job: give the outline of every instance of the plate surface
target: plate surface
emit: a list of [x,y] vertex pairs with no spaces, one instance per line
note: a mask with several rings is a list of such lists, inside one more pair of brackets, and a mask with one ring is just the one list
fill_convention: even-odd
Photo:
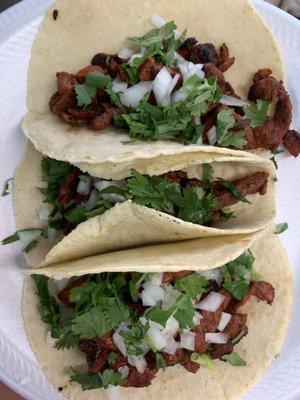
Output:
[[[0,158],[0,186],[11,176],[24,148],[25,142],[20,126],[21,120],[26,111],[25,97],[26,93],[26,76],[31,46],[43,13],[52,0],[25,0],[0,15]],[[281,236],[294,267],[296,286],[295,290],[294,311],[287,339],[280,357],[276,359],[257,385],[243,397],[243,400],[300,400],[300,343],[299,339],[300,319],[296,317],[300,308],[300,252],[299,247],[300,225],[300,215],[297,208],[300,203],[300,157],[296,160],[286,155],[279,157],[278,186],[278,222],[288,221],[290,229]],[[0,378],[17,392],[29,400],[55,400],[64,399],[48,383],[28,344],[22,322],[21,307],[24,262],[18,245],[0,247]],[[300,82],[299,75],[300,53],[300,22],[282,11],[260,0],[254,0],[255,6],[264,17],[274,33],[281,46],[286,64],[289,90],[294,106],[294,118],[293,125],[295,129],[300,129]],[[0,238],[6,237],[14,231],[14,223],[11,196],[0,198],[0,213],[1,217]]]

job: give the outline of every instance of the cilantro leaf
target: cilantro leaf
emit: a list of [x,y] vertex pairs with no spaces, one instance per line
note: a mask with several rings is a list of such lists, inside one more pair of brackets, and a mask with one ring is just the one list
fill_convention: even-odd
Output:
[[210,164],[204,163],[202,166],[203,173],[202,180],[203,184],[203,188],[206,189],[210,188],[213,178],[213,168]]
[[208,353],[200,354],[196,353],[192,353],[190,359],[192,361],[198,363],[209,370],[213,370],[215,368],[215,364],[211,357]]
[[116,386],[122,386],[126,384],[126,379],[122,377],[121,373],[108,369],[103,372],[96,374],[89,373],[83,374],[85,373],[76,373],[70,377],[70,382],[75,382],[81,385],[82,391],[96,389],[100,388],[107,389],[109,385]]
[[273,156],[270,159],[273,163],[276,169],[278,169],[278,164],[276,159],[276,155],[278,155],[284,152],[284,150],[275,150],[273,151],[272,152]]
[[118,359],[118,355],[117,353],[112,351],[112,352],[109,353],[107,360],[109,365],[113,365],[116,361]]
[[75,90],[77,102],[78,107],[86,107],[91,104],[93,99],[96,95],[97,91],[96,87],[88,85],[89,84],[79,84],[75,86]]
[[279,235],[280,234],[284,232],[288,229],[288,223],[286,222],[278,224],[277,224],[275,228],[275,234]]
[[110,202],[103,200],[99,200],[93,209],[89,210],[83,205],[82,204],[77,206],[76,207],[71,209],[64,214],[64,217],[69,223],[77,225],[85,221],[90,218],[100,215],[101,215],[108,210],[113,206]]
[[221,272],[224,282],[223,286],[238,300],[242,300],[248,292],[250,285],[251,278],[251,274],[253,270],[254,258],[250,252],[246,252],[239,257],[235,260],[226,264],[221,268]]
[[246,141],[244,140],[245,132],[243,131],[234,132],[229,130],[235,127],[234,109],[223,109],[218,113],[217,118],[216,133],[217,131],[217,142],[219,146],[224,147],[234,147],[238,149],[242,149],[245,147]]
[[268,112],[269,105],[267,101],[263,100],[257,100],[256,106],[255,104],[251,104],[244,107],[245,116],[249,118],[251,122],[251,127],[255,128],[264,124],[266,120]]
[[244,366],[247,364],[246,361],[241,358],[236,352],[233,352],[227,355],[223,355],[221,358],[222,360],[227,361],[233,366]]
[[239,201],[250,204],[252,203],[244,196],[233,182],[219,178],[218,183],[219,183],[231,192],[233,196],[237,198]]
[[10,194],[9,187],[10,182],[13,181],[14,178],[10,178],[8,179],[7,179],[4,185],[2,193],[2,197],[8,196]]
[[102,297],[98,299],[98,305],[90,308],[91,309],[72,319],[72,332],[77,335],[79,335],[81,339],[91,339],[97,336],[102,336],[118,326],[130,316],[129,310],[124,303],[117,298]]
[[164,25],[160,28],[156,28],[148,32],[148,33],[141,37],[131,37],[130,40],[136,45],[147,49],[150,46],[155,45],[162,46],[164,40],[167,40],[174,36],[174,31],[177,27],[173,21],[170,21]]
[[165,360],[161,354],[157,353],[156,354],[156,365],[158,369],[163,369],[163,371],[165,371],[167,367],[167,365]]
[[205,277],[200,275],[196,273],[192,273],[194,274],[189,275],[184,278],[180,279],[176,279],[175,283],[174,288],[184,293],[190,298],[194,298],[203,293],[207,292],[208,290],[206,286],[208,285],[208,281]]

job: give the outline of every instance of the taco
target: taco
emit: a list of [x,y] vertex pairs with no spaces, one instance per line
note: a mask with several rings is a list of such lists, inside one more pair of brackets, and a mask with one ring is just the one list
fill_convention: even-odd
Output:
[[[48,10],[33,47],[28,78],[28,113],[23,124],[23,130],[39,151],[53,158],[79,164],[79,168],[99,177],[113,179],[116,172],[128,174],[129,170],[154,158],[158,164],[165,156],[172,166],[188,153],[201,152],[247,156],[242,150],[265,149],[276,150],[281,141],[296,156],[300,150],[300,138],[295,131],[289,131],[292,106],[288,95],[283,85],[284,71],[282,60],[274,38],[249,1],[192,0],[187,7],[183,0],[141,3],[135,0],[125,3],[120,0],[114,2],[113,11],[110,2],[78,0],[75,8],[70,0],[59,0]],[[79,49],[77,43],[86,43]]]
[[157,176],[152,176],[133,170],[125,179],[112,181],[105,180],[82,173],[78,168],[68,163],[44,157],[29,144],[25,157],[17,169],[14,184],[14,206],[18,232],[3,241],[4,245],[21,239],[30,266],[43,266],[86,256],[147,244],[222,235],[245,235],[257,232],[266,227],[275,216],[275,170],[272,162],[256,156],[247,158],[236,158],[219,155],[211,159],[205,154],[198,160],[198,164],[190,167],[188,160],[181,171],[166,171],[164,164],[156,166]]
[[[68,398],[75,400],[87,400],[111,398],[121,399],[140,399],[142,395],[150,399],[181,399],[185,398],[198,399],[200,392],[203,399],[229,400],[241,395],[257,380],[279,352],[286,332],[291,310],[293,281],[288,259],[276,235],[269,231],[242,254],[238,252],[231,260],[213,256],[207,263],[206,249],[200,246],[203,239],[166,245],[154,247],[144,255],[144,249],[134,249],[111,254],[110,265],[106,265],[107,255],[102,255],[81,260],[81,267],[75,269],[77,277],[69,279],[55,280],[64,278],[67,270],[72,273],[72,263],[56,267],[35,270],[33,276],[26,278],[23,296],[23,312],[25,326],[30,344],[52,385]],[[194,270],[177,270],[177,254],[181,249],[186,261],[186,266],[190,267],[189,259],[186,255],[190,242],[193,254],[196,247],[192,242],[199,242],[198,260],[193,265]],[[135,267],[141,272],[132,272],[126,256],[135,261]],[[94,270],[85,267],[93,263]],[[165,271],[166,263],[170,268]]]

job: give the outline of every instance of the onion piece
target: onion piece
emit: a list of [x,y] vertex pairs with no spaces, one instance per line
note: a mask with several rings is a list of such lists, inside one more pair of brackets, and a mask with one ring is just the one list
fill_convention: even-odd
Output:
[[39,217],[40,221],[47,221],[49,217],[50,214],[49,211],[48,207],[44,205],[44,206],[41,207],[39,211]]
[[180,78],[180,74],[176,74],[172,80],[171,84],[170,85],[168,90],[168,94],[171,95],[171,94],[173,91],[173,90],[177,84]]
[[196,337],[195,333],[191,332],[187,330],[184,330],[180,335],[180,347],[189,350],[194,351],[195,347],[195,337]]
[[98,200],[99,200],[99,194],[97,190],[92,190],[89,198],[88,201],[84,202],[83,204],[86,209],[89,210],[93,209],[96,205]]
[[148,307],[155,306],[157,303],[153,297],[147,291],[143,291],[140,296],[142,301],[143,305],[144,306]]
[[[115,186],[122,189],[126,187],[126,183],[125,180],[117,181],[97,180],[94,184],[95,188],[100,192],[108,187],[113,186]],[[125,200],[127,199],[123,196],[118,194],[102,194],[100,193],[101,198],[108,201],[114,203],[127,201]]]
[[29,229],[27,230],[23,230],[18,232],[18,237],[23,246],[26,247],[32,242],[38,239],[41,235],[42,231],[39,229]]
[[186,100],[187,96],[189,96],[185,92],[181,90],[178,90],[176,91],[172,94],[171,99],[172,104]]
[[177,343],[173,337],[171,337],[168,342],[168,345],[162,350],[166,353],[171,355],[175,354],[175,353],[179,347],[180,347],[178,341]]
[[144,82],[140,82],[137,84],[129,88],[123,93],[122,93],[120,97],[121,97],[122,104],[129,107],[136,107],[142,98],[148,93],[152,90],[152,81],[146,81]]
[[216,128],[214,125],[207,133],[208,141],[211,146],[215,145],[217,141],[217,135]]
[[151,283],[156,286],[160,286],[162,282],[163,277],[163,273],[155,273],[157,274],[153,274],[150,278]]
[[127,378],[129,374],[129,368],[128,366],[124,366],[119,368],[118,367],[118,371],[122,376],[123,378]]
[[166,106],[170,105],[171,100],[170,99],[169,89],[172,83],[173,79],[169,71],[166,67],[163,67],[160,71],[155,78],[153,82],[153,90],[157,104],[162,106]]
[[228,313],[222,312],[218,327],[216,328],[220,331],[223,332],[226,327],[231,319],[232,317],[232,315]]
[[162,303],[161,308],[164,310],[171,308],[177,299],[181,294],[181,292],[179,291],[174,289],[172,285],[168,284],[166,285],[165,286],[165,296],[162,300]]
[[165,326],[164,332],[167,336],[171,336],[172,337],[176,334],[179,329],[179,324],[177,320],[172,316],[167,320],[166,324],[166,328]]
[[206,279],[215,281],[218,285],[219,286],[221,286],[223,279],[220,270],[220,268],[213,268],[215,269],[211,269],[203,271],[197,271],[198,274],[205,277]]
[[166,21],[160,16],[156,14],[154,14],[151,19],[151,21],[150,21],[152,25],[159,29],[159,28],[163,27],[166,23]]
[[226,105],[236,107],[243,107],[249,104],[248,102],[242,100],[235,97],[236,96],[225,95],[226,94],[222,95],[221,100],[220,98],[220,103]]
[[107,389],[104,389],[105,395],[109,400],[119,400],[120,398],[120,386],[110,385],[108,385]]
[[161,350],[167,346],[168,345],[168,341],[165,334],[164,333],[158,324],[154,325],[155,324],[150,324],[150,327],[147,333],[147,334],[151,340],[156,349],[157,350]]
[[186,61],[180,54],[175,51],[174,54],[174,58],[181,63],[187,62]]
[[223,333],[206,333],[205,336],[205,340],[207,343],[214,344],[226,344],[228,340],[228,335]]
[[126,348],[125,342],[123,337],[120,335],[118,331],[115,331],[113,334],[112,338],[114,343],[121,353],[122,353],[125,357],[127,353]]
[[80,180],[77,187],[77,193],[84,195],[87,195],[89,193],[91,185],[91,178],[86,179],[88,180]]
[[118,79],[115,79],[112,83],[112,90],[117,93],[123,93],[128,89],[128,85],[127,82],[123,82]]
[[225,298],[226,297],[217,292],[211,291],[205,299],[200,302],[195,304],[195,308],[198,309],[207,311],[211,312],[215,312],[222,304]]
[[178,40],[182,35],[182,31],[178,30],[180,29],[175,29],[174,32],[174,36],[175,40]]
[[127,48],[122,48],[118,54],[118,57],[125,60],[130,58],[134,53],[133,51]]
[[144,356],[140,356],[130,355],[126,358],[128,359],[128,363],[136,368],[138,372],[142,374],[145,372],[147,365],[147,364],[146,360]]
[[189,77],[190,77],[195,75],[200,77],[202,80],[205,76],[205,74],[203,70],[203,64],[195,64],[191,62],[187,61],[184,61],[179,63],[179,68],[185,82]]
[[148,281],[143,284],[144,291],[143,289],[142,294],[142,298],[143,300],[143,295],[154,300],[156,304],[164,298],[165,294],[165,293],[164,289],[158,286],[154,285],[151,281]]

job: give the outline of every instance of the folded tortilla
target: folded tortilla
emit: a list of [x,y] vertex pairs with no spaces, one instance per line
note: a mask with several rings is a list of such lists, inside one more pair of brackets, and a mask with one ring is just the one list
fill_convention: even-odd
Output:
[[[79,168],[88,172],[92,175],[108,179],[119,179],[120,175],[125,175],[137,165],[143,173],[147,167],[147,173],[155,173],[155,165],[161,162],[168,163],[168,168],[182,164],[187,153],[195,152],[195,159],[199,152],[222,154],[247,157],[247,152],[208,146],[190,145],[186,146],[171,141],[145,142],[138,141],[133,145],[125,145],[121,143],[129,139],[128,133],[110,127],[102,132],[93,132],[87,127],[71,127],[50,112],[48,103],[56,88],[56,72],[61,71],[75,72],[89,64],[92,57],[99,52],[118,53],[123,46],[129,47],[127,37],[144,35],[152,27],[150,20],[154,13],[160,15],[168,21],[173,20],[181,30],[187,29],[187,37],[194,36],[202,42],[211,42],[218,46],[225,42],[236,59],[235,65],[224,75],[240,96],[245,99],[253,76],[259,69],[268,67],[279,80],[284,79],[284,69],[282,59],[276,41],[260,16],[248,0],[190,0],[187,5],[185,0],[148,1],[144,2],[137,0],[121,1],[77,0],[75,5],[69,0],[57,0],[46,14],[33,47],[28,77],[28,90],[27,99],[28,113],[23,123],[24,134],[33,142],[37,150],[51,157],[79,164]],[[58,10],[58,18],[53,20],[53,10]]]
[[[198,165],[189,167],[188,159],[184,165],[189,177],[201,179],[202,175],[202,163],[209,161],[213,168],[215,177],[233,180],[255,172],[263,170],[269,173],[267,193],[262,196],[258,194],[246,196],[252,204],[239,203],[229,208],[235,212],[236,218],[217,224],[213,227],[208,227],[191,223],[159,211],[127,201],[116,205],[102,215],[94,217],[80,224],[68,235],[63,238],[60,234],[50,239],[39,239],[39,245],[26,254],[29,265],[38,267],[102,253],[143,245],[215,236],[240,235],[249,235],[254,234],[269,225],[275,215],[275,169],[272,162],[255,156],[246,158],[229,157],[224,155],[213,159],[199,158]],[[43,206],[43,197],[37,188],[45,186],[41,176],[40,162],[43,156],[36,151],[32,145],[28,145],[25,156],[17,168],[14,183],[14,208],[18,230],[33,228],[45,228],[47,224],[39,219],[39,211]],[[168,170],[164,164],[156,166],[158,174],[165,174]],[[242,239],[238,239],[238,243],[243,246]]]
[[[142,398],[153,400],[160,398],[164,400],[172,399],[176,400],[188,398],[192,400],[198,400],[200,395],[202,400],[231,400],[241,395],[261,377],[263,373],[279,352],[287,330],[292,304],[293,280],[288,257],[279,240],[272,230],[254,243],[251,247],[255,260],[255,268],[264,280],[272,284],[275,289],[275,299],[272,307],[253,298],[239,311],[248,314],[248,320],[249,334],[234,348],[247,363],[246,367],[234,367],[219,360],[215,361],[216,365],[215,369],[211,371],[201,367],[196,375],[187,372],[182,366],[169,367],[165,372],[159,372],[150,386],[142,389],[120,388],[119,400],[138,400]],[[107,398],[102,390],[94,390],[83,392],[78,384],[68,382],[68,378],[72,372],[70,367],[77,370],[86,363],[83,353],[76,349],[62,351],[53,348],[47,337],[49,337],[47,325],[42,322],[38,313],[38,301],[33,280],[27,276],[25,283],[23,297],[23,313],[25,326],[30,344],[44,370],[49,380],[55,388],[63,388],[62,394],[73,400],[103,400]],[[151,262],[148,253],[143,250],[130,250],[134,256],[135,265],[140,264],[144,268],[143,272],[154,271],[176,270],[177,260],[180,251],[186,262],[184,269],[190,268],[190,261],[187,242],[153,248]],[[88,267],[89,262],[85,259],[81,266],[81,270],[77,274],[82,275],[90,272],[121,271],[120,266],[124,266],[123,271],[128,270],[127,260],[128,252],[120,252],[110,256],[110,261],[106,258],[105,263],[99,262],[98,266],[92,270]],[[202,239],[190,242],[194,260],[193,269],[209,269],[227,262],[227,257],[223,261],[208,256],[210,251],[201,245]],[[46,275],[60,278],[71,276],[63,265],[60,274],[54,269]],[[198,259],[196,264],[196,247],[192,242],[199,243]],[[45,273],[46,269],[41,269],[38,273]],[[145,264],[145,254],[149,264]],[[101,254],[97,259],[104,260]],[[235,254],[232,260],[240,254]]]

